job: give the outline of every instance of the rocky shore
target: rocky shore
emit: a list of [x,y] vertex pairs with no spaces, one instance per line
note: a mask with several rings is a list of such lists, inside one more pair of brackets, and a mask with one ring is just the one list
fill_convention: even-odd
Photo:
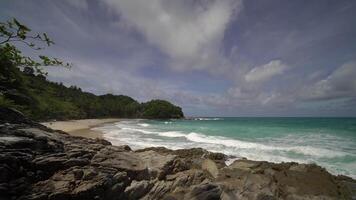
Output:
[[0,199],[51,199],[55,200],[68,199],[163,199],[171,200],[190,199],[222,199],[226,200],[241,199],[256,199],[260,200],[283,199],[356,199],[356,181],[348,177],[332,175],[319,166],[310,164],[284,163],[279,164],[246,160],[238,160],[227,167],[225,163],[227,156],[220,153],[214,153],[198,148],[194,149],[172,150],[164,148],[150,148],[132,151],[129,146],[113,146],[107,141],[100,139],[94,139],[71,136],[61,131],[55,131],[24,117],[21,113],[7,109],[0,109]]

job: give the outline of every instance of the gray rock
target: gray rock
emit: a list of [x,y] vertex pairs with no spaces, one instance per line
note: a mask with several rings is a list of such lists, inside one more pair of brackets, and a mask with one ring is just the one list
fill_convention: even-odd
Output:
[[205,184],[200,184],[191,188],[191,191],[185,195],[185,199],[206,200],[219,200],[222,192],[222,190],[219,185],[214,184],[210,183],[203,183]]
[[209,159],[205,159],[202,164],[202,169],[208,171],[212,177],[217,178],[219,173],[219,170],[216,163],[213,161]]
[[150,181],[144,180],[142,181],[134,181],[126,188],[124,192],[125,192],[125,197],[128,199],[138,199],[145,195],[145,194],[149,192],[153,185]]
[[143,163],[143,166],[147,169],[150,177],[150,179],[156,179],[154,178],[163,179],[167,174],[171,173],[172,169],[172,164],[177,156],[168,154],[169,155],[163,155],[153,151],[145,151],[143,152],[139,152],[135,154],[138,156]]

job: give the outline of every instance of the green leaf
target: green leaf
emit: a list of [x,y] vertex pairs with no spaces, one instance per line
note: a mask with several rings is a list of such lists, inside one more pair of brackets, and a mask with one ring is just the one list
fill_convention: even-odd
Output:
[[19,22],[14,18],[13,17],[13,22],[21,29],[25,32],[31,31],[29,28]]
[[14,21],[15,25],[19,26],[18,27],[22,25],[14,18],[13,19],[13,23]]

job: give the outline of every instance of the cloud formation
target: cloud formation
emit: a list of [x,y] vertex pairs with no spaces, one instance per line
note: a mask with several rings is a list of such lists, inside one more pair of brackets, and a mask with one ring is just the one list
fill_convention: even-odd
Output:
[[262,82],[267,81],[274,76],[279,75],[280,75],[286,71],[288,67],[287,65],[283,63],[279,60],[273,60],[268,63],[264,65],[256,67],[250,70],[244,77],[247,83],[248,82]]
[[[0,9],[1,21],[16,17],[35,31],[46,32],[56,41],[56,45],[42,53],[52,55],[74,63],[73,70],[51,69],[49,78],[54,81],[61,81],[68,85],[74,84],[88,91],[98,94],[109,93],[129,95],[141,101],[157,98],[166,99],[182,106],[187,115],[253,116],[257,115],[292,116],[298,115],[331,116],[356,116],[356,88],[355,84],[356,40],[356,27],[351,25],[355,17],[356,1],[329,1],[322,5],[320,1],[296,2],[248,0],[119,0],[87,0],[43,1],[40,5],[34,0],[4,0]],[[30,50],[22,49],[26,55],[32,55]]]
[[239,12],[241,5],[241,0],[211,0],[207,1],[203,0],[195,1],[152,0],[149,3],[141,0],[104,0],[113,11],[120,15],[121,19],[132,25],[139,33],[143,34],[149,43],[157,47],[171,58],[170,66],[180,70],[189,69],[200,69],[223,64],[224,57],[220,51],[225,31],[233,17]]
[[318,81],[311,86],[306,88],[302,92],[302,97],[307,100],[326,100],[342,98],[356,98],[356,63],[354,60],[353,62],[349,62],[345,64],[338,68],[325,78]]

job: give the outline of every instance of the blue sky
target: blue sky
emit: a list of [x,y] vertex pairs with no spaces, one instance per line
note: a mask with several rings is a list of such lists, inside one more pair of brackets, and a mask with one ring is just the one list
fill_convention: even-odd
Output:
[[[128,95],[140,101],[146,101],[152,99],[165,99],[180,105],[188,116],[356,116],[356,23],[356,1],[314,0],[295,1],[275,0],[149,0],[42,0],[1,0],[0,17],[2,21],[15,17],[36,31],[46,32],[57,44],[43,52],[73,63],[73,69],[48,68],[50,80],[62,82],[67,85],[77,85],[85,90],[98,94],[111,93]],[[23,52],[29,55],[33,54],[29,49],[23,48]]]

